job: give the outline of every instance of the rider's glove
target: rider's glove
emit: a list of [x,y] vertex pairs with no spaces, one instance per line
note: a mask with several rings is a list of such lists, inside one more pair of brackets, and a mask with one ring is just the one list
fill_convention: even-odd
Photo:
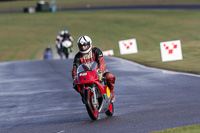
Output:
[[102,79],[102,74],[103,76],[102,72],[99,72],[98,75],[99,80],[101,81]]
[[74,80],[73,83],[73,87],[78,93],[79,91],[77,85],[75,83],[76,80]]
[[76,80],[74,78],[73,83],[73,88],[75,86],[75,82]]

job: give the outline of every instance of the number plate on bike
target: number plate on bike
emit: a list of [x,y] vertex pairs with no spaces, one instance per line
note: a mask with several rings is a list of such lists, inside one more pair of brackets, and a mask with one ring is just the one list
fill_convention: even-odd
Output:
[[85,73],[80,73],[79,76],[86,76],[87,75],[86,71]]

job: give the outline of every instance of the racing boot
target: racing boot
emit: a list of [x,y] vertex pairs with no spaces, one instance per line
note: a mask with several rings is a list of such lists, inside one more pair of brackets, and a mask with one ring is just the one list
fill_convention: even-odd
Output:
[[115,96],[113,90],[114,86],[111,90],[110,88],[111,96],[111,103],[115,102]]
[[115,101],[114,90],[115,80],[115,76],[113,74],[109,73],[108,72],[105,76],[107,81],[108,87],[110,88],[111,96],[111,102],[113,103]]

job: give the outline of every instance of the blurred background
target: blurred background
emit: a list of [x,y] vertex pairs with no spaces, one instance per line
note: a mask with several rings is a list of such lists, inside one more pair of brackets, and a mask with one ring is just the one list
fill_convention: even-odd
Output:
[[[74,41],[73,52],[69,54],[71,59],[78,52],[78,48],[76,44],[77,39],[82,35],[86,35],[90,36],[93,42],[93,45],[98,47],[103,51],[113,49],[115,56],[134,61],[148,66],[186,72],[196,73],[200,74],[200,64],[199,60],[200,56],[200,0],[49,0],[43,1],[31,0],[27,1],[23,0],[0,0],[0,62],[9,61],[36,60],[43,60],[43,53],[46,47],[49,46],[53,49],[54,58],[59,59],[55,45],[56,38],[62,30],[68,30],[69,34],[73,37]],[[181,40],[183,56],[183,60],[163,63],[161,60],[160,47],[160,42],[170,41],[173,40]],[[129,55],[120,55],[118,42],[121,40],[131,39],[132,38],[137,38],[138,53]]]

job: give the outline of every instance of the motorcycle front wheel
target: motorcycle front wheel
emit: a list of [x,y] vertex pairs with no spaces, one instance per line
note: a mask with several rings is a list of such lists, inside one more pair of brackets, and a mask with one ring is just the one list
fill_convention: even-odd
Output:
[[87,111],[89,115],[92,120],[97,120],[99,115],[98,110],[98,108],[93,105],[92,99],[94,98],[94,94],[92,93],[90,89],[89,89],[85,91],[85,103]]

